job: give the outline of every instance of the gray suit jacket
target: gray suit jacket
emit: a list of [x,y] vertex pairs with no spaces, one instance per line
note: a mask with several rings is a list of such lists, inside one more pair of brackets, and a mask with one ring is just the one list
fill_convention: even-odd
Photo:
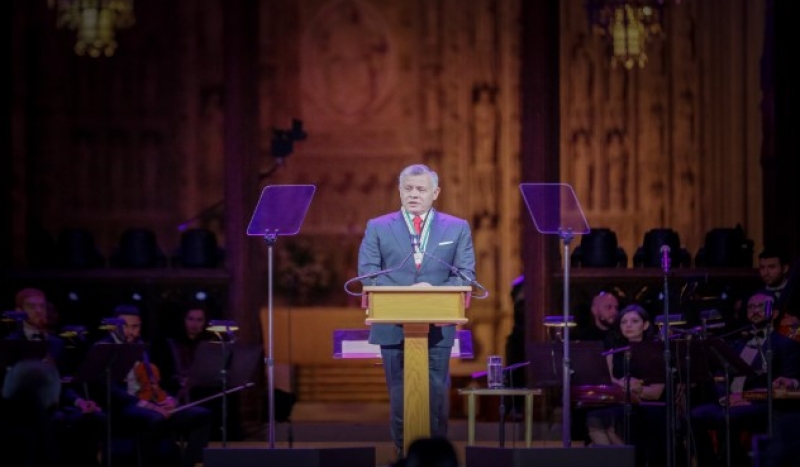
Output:
[[[448,265],[452,265],[469,278],[475,278],[475,257],[470,227],[465,220],[436,211],[432,219],[424,257],[420,269],[416,268],[413,257],[411,235],[402,213],[399,211],[371,219],[367,224],[365,233],[359,250],[358,267],[360,276],[402,265],[399,269],[364,281],[362,285],[393,286],[408,286],[420,282],[427,282],[435,286],[450,285],[468,285]],[[378,345],[397,345],[403,342],[403,326],[390,324],[371,324],[369,342]],[[430,345],[443,346],[453,346],[455,331],[454,325],[447,326],[431,326],[429,337]]]

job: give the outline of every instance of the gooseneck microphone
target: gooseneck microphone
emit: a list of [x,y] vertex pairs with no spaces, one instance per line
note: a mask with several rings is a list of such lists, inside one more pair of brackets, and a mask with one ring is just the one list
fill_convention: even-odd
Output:
[[670,254],[671,250],[668,245],[662,245],[660,250],[662,255],[661,258],[661,266],[664,272],[669,272],[670,266]]
[[373,280],[380,276],[391,273],[398,270],[404,266],[412,256],[414,252],[413,248],[398,265],[393,267],[376,271],[352,278],[344,284],[344,289],[349,295],[358,296],[362,294],[358,293],[354,293],[349,290],[349,285],[354,282],[362,282],[371,279]]
[[[457,276],[461,280],[477,288],[483,292],[483,294],[474,298],[482,299],[488,297],[489,293],[487,289],[480,284],[477,280],[469,277],[457,267],[437,257],[426,252],[422,251],[423,255],[432,259],[447,267],[453,275]],[[418,235],[412,235],[412,246],[416,252],[419,245],[419,240]]]

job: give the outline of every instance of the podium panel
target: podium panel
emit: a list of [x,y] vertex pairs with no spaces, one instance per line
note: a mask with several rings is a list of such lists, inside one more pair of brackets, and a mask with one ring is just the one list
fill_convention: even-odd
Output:
[[441,323],[456,324],[465,324],[468,320],[464,315],[464,311],[468,306],[466,294],[472,288],[459,286],[419,287],[405,287],[377,286],[375,287],[365,287],[364,291],[368,294],[368,313],[367,324],[380,323],[426,323],[437,324]]

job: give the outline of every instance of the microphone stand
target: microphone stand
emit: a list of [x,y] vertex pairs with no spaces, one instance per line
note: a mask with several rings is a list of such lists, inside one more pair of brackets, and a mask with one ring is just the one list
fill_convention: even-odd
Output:
[[211,321],[209,324],[210,328],[215,328],[213,332],[216,334],[220,343],[221,353],[220,379],[222,388],[221,397],[222,415],[221,413],[222,423],[221,429],[222,435],[222,448],[227,447],[228,435],[228,400],[227,396],[228,392],[228,373],[229,357],[231,354],[230,344],[234,343],[234,336],[233,331],[239,328],[231,322],[227,321]]
[[[499,408],[500,414],[499,443],[500,448],[505,447],[505,395],[501,395]],[[530,361],[514,364],[513,364],[503,369],[503,371],[508,373],[509,383],[509,388],[514,389],[513,378],[513,371],[517,369],[530,364]],[[514,420],[514,438],[516,441],[516,420]],[[512,406],[512,410],[514,407],[514,396],[511,396]]]
[[[691,466],[692,450],[691,439],[692,439],[690,415],[691,413],[691,375],[692,371],[691,362],[692,340],[693,334],[689,333],[687,337],[686,345],[685,366],[685,395],[684,414],[686,418],[686,431],[684,435],[684,441],[686,453],[686,466]],[[702,324],[701,338],[706,338],[707,334],[706,321],[704,318]]]
[[624,435],[625,445],[630,444],[630,421],[632,409],[631,400],[630,367],[631,353],[630,346],[627,346],[624,355],[624,370],[625,384],[624,391],[625,395],[624,408]]
[[664,317],[663,329],[665,377],[666,417],[666,467],[674,467],[674,449],[675,445],[674,434],[674,412],[675,406],[673,386],[673,377],[671,365],[671,354],[669,338],[670,333],[669,298],[669,290],[668,279],[670,267],[670,247],[666,245],[661,246],[662,259],[661,263],[663,271],[664,305],[663,311]]
[[773,411],[774,397],[772,388],[773,374],[773,366],[772,362],[773,358],[772,338],[773,324],[772,300],[765,301],[765,315],[767,323],[765,330],[766,350],[765,362],[767,367],[767,398],[768,430],[768,438],[772,440],[773,434]]
[[724,372],[724,378],[726,391],[725,392],[724,414],[725,426],[725,444],[726,450],[725,452],[726,466],[730,467],[731,463],[731,456],[730,411],[730,398],[731,392],[730,383],[731,385],[730,376],[730,364],[726,360],[723,364]]
[[709,348],[715,355],[722,365],[724,377],[725,393],[723,406],[724,422],[724,437],[726,466],[730,467],[731,463],[731,447],[730,443],[731,439],[730,432],[730,404],[731,386],[730,373],[731,364],[726,357],[713,347]]

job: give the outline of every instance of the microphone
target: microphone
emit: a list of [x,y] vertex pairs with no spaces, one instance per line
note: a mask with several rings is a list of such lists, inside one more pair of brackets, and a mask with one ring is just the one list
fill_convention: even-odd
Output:
[[433,255],[423,252],[424,255],[433,259],[443,265],[447,267],[451,272],[462,280],[479,289],[484,293],[480,296],[474,297],[482,299],[488,297],[489,293],[477,280],[470,278],[460,270],[456,267]]
[[374,279],[380,276],[394,272],[400,269],[407,263],[409,258],[414,254],[414,249],[406,255],[399,265],[393,267],[369,273],[359,276],[353,278],[347,281],[344,285],[344,290],[350,295],[359,296],[363,294],[354,293],[349,290],[349,285],[354,282],[362,282],[370,279]]
[[662,245],[660,250],[662,255],[661,258],[661,266],[664,272],[668,272],[670,268],[670,254],[671,248],[667,245]]

